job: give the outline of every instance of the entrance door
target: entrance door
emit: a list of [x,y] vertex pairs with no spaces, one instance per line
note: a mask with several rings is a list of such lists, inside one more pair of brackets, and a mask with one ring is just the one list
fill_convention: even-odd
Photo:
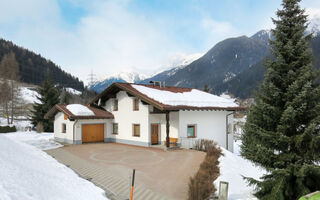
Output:
[[103,142],[104,140],[104,124],[84,124],[86,125],[82,125],[82,143],[91,142]]
[[157,124],[151,124],[151,141],[152,145],[157,144],[159,144],[159,125]]

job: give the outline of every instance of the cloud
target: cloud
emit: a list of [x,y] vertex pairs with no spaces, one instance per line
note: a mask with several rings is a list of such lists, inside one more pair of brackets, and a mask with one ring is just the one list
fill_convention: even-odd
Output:
[[[14,4],[18,5],[18,2],[6,3],[6,13],[2,13],[0,17],[7,17],[0,21],[0,32],[5,39],[9,39],[46,57],[61,65],[63,69],[85,80],[88,73],[92,70],[101,77],[120,71],[127,69],[149,73],[153,72],[169,59],[171,54],[183,50],[174,45],[176,44],[166,36],[167,31],[142,15],[131,13],[127,7],[128,1],[106,1],[108,2],[96,1],[91,5],[90,13],[80,19],[78,23],[70,27],[63,19],[57,2],[40,0],[32,0],[26,4],[26,10],[19,9],[23,7],[15,8]],[[15,27],[11,27],[13,23]]]
[[225,39],[229,37],[239,36],[240,32],[230,23],[222,21],[218,21],[211,18],[203,18],[201,22],[201,24],[202,28],[206,31],[208,35],[207,37],[210,44],[213,44],[223,39]]

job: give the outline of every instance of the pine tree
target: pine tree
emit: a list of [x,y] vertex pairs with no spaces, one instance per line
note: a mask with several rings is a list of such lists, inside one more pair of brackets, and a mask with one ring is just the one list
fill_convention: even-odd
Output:
[[205,85],[203,91],[208,92],[209,94],[210,90],[210,89],[208,85]]
[[261,86],[260,91],[256,96],[256,105],[252,106],[249,112],[242,139],[241,153],[244,157],[265,168],[268,173],[262,177],[260,181],[249,178],[249,183],[256,185],[257,189],[255,194],[259,199],[266,200],[295,200],[303,195],[320,189],[320,168],[316,163],[320,161],[320,90],[319,85],[314,82],[320,73],[314,71],[312,66],[312,53],[308,46],[308,40],[312,37],[305,35],[307,24],[307,17],[299,5],[300,0],[283,0],[283,9],[277,11],[278,18],[273,20],[276,26],[272,32],[275,38],[271,43],[273,59],[268,61],[265,66],[267,71],[264,81]]
[[53,120],[51,119],[44,119],[44,115],[55,105],[59,103],[59,93],[57,89],[54,86],[49,76],[48,74],[46,79],[42,84],[37,91],[40,95],[37,97],[40,102],[41,103],[35,103],[31,112],[32,113],[31,118],[32,123],[35,127],[39,123],[41,123],[44,129],[44,131],[48,132],[52,132],[53,130]]

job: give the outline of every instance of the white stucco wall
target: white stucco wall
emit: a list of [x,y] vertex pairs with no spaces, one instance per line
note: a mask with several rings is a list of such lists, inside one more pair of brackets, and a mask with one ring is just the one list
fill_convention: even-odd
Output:
[[[118,111],[113,111],[114,98],[110,99],[106,102],[105,109],[110,112],[114,115],[114,120],[111,121],[111,131],[109,135],[108,133],[108,138],[110,138],[110,141],[114,141],[122,143],[141,145],[147,146],[150,142],[149,137],[150,139],[149,130],[149,106],[143,104],[139,99],[139,110],[134,112],[133,107],[133,101],[134,97],[129,97],[125,91],[120,91],[115,95],[118,100]],[[133,136],[133,124],[140,124],[140,137]],[[118,123],[118,135],[112,134],[112,123]]]
[[[73,123],[75,122],[68,120],[70,119],[65,120],[64,117],[64,113],[60,112],[59,112],[55,115],[54,126],[54,135],[57,140],[63,142],[69,143],[73,143]],[[62,124],[65,123],[66,125],[66,133],[62,133]]]
[[[187,148],[191,148],[193,146],[193,142],[198,139],[206,139],[213,140],[221,146],[225,148],[227,147],[226,142],[226,115],[231,112],[223,111],[179,111],[179,131],[180,129],[179,138],[182,146]],[[187,125],[196,125],[196,138],[187,138]],[[233,151],[233,131],[231,127],[231,133],[228,136],[228,150]],[[232,115],[230,115],[228,120],[230,125],[232,128]]]

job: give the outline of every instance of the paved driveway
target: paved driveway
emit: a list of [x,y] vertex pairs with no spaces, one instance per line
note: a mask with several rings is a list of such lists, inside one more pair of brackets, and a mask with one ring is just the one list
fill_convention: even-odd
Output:
[[198,170],[199,166],[203,159],[205,154],[201,152],[186,149],[180,150],[165,151],[161,149],[140,147],[113,143],[98,143],[92,144],[72,145],[53,150],[46,151],[58,160],[71,168],[81,176],[90,180],[107,191],[109,197],[113,199],[124,199],[128,198],[129,192],[129,177],[132,173],[132,169],[136,169],[136,183],[134,199],[187,199],[187,194],[189,177],[193,175]]

